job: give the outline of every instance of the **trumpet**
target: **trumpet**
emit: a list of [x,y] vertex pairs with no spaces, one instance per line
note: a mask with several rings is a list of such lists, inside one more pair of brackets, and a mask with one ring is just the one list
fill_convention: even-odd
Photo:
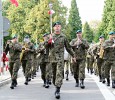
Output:
[[99,58],[103,58],[104,52],[104,48],[102,47],[103,43],[102,41],[100,50],[99,54]]
[[79,37],[78,38],[75,44],[77,45],[76,48],[79,48],[79,46],[81,43],[81,41]]
[[20,55],[20,61],[22,61],[22,59],[26,50],[30,48],[29,47],[28,43],[25,43],[23,47],[22,46],[22,51]]

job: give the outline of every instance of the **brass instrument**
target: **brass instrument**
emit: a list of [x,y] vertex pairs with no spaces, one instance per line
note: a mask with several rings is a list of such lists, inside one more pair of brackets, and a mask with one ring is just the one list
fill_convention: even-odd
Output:
[[22,46],[22,51],[20,55],[20,60],[21,62],[24,55],[25,52],[29,47],[28,43],[25,43],[23,47]]
[[103,58],[104,50],[103,45],[102,47],[103,43],[101,43],[101,46],[99,54],[99,58]]
[[79,37],[78,38],[76,42],[77,47],[75,48],[79,48],[79,46],[81,41]]

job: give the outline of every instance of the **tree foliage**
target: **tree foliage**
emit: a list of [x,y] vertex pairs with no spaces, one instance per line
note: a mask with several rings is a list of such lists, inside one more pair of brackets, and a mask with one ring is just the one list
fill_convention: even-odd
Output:
[[68,18],[69,23],[68,23],[71,27],[72,28],[70,33],[71,35],[71,37],[72,39],[76,37],[76,31],[80,29],[82,29],[82,25],[80,16],[79,15],[79,11],[77,5],[76,0],[72,0],[71,3],[71,8],[69,14],[69,20]]
[[49,3],[51,3],[53,4],[53,8],[52,8],[55,12],[52,17],[53,22],[55,21],[59,21],[61,22],[63,27],[64,27],[66,21],[65,17],[66,15],[67,9],[64,5],[63,7],[61,0],[18,0],[20,6],[16,7],[9,2],[9,0],[5,0],[3,3],[3,6],[5,9],[3,13],[3,15],[10,19],[10,23],[11,21],[11,26],[9,31],[11,35],[13,34],[17,34],[19,37],[19,39],[21,42],[26,34],[30,35],[32,40],[35,41],[38,39],[41,39],[43,34],[47,32],[50,32],[50,15],[48,14],[49,8]]
[[87,21],[84,25],[83,30],[83,36],[89,43],[93,42],[93,32],[90,27]]
[[108,35],[108,32],[113,31],[115,31],[115,22],[114,24],[115,20],[115,12],[114,14],[115,10],[115,0],[106,0],[105,3],[103,14],[102,22],[99,28],[98,33],[106,35],[105,36],[106,39]]

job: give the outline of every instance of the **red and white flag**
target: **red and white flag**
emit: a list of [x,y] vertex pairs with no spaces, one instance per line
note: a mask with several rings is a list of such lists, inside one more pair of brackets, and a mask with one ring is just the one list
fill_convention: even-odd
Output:
[[17,8],[18,6],[18,1],[16,0],[10,0],[10,2],[16,6]]
[[48,13],[50,15],[54,14],[56,12],[53,10],[49,10]]

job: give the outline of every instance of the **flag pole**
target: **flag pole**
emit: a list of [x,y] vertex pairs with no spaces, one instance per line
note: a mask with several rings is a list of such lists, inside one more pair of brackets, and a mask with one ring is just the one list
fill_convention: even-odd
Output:
[[[50,29],[52,35],[52,13],[50,13]],[[52,10],[53,4],[51,3],[49,3],[49,6],[51,12]]]

